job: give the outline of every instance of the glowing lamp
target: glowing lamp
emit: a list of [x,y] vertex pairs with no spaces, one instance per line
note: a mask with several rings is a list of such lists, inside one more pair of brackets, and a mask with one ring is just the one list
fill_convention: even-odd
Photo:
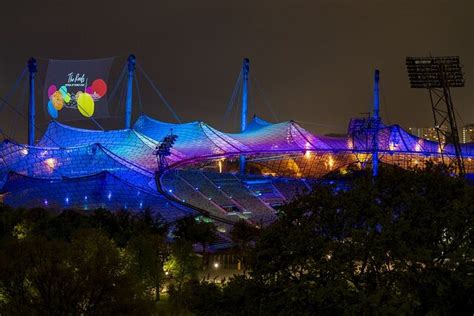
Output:
[[44,161],[47,166],[52,170],[56,167],[57,163],[56,159],[52,158],[49,158]]

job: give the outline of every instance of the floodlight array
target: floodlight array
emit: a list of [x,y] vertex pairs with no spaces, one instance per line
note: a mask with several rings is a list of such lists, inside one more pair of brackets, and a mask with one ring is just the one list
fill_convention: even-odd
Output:
[[443,57],[407,57],[406,62],[410,83],[412,88],[425,88],[425,89],[449,87],[464,87],[464,81],[462,67],[458,56],[445,56]]

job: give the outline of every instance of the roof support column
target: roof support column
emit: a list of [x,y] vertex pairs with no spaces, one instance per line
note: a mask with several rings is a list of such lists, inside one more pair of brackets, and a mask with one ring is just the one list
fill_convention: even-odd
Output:
[[37,64],[35,58],[31,58],[28,60],[29,80],[29,95],[28,118],[28,145],[32,146],[35,142],[35,75],[37,72]]
[[136,57],[134,55],[130,55],[127,60],[128,62],[128,71],[127,92],[126,98],[125,117],[125,129],[130,129],[131,125],[132,110],[133,90],[133,84],[136,61]]
[[374,79],[373,103],[373,120],[375,125],[374,129],[373,138],[372,161],[372,173],[373,177],[378,177],[378,167],[379,163],[378,150],[378,133],[380,121],[379,110],[379,70],[375,70]]
[[[241,116],[241,121],[240,132],[244,132],[246,128],[247,124],[248,108],[248,92],[249,70],[249,59],[244,57],[242,68],[242,93]],[[240,174],[245,174],[245,158],[242,154],[240,157],[240,164],[239,168]]]

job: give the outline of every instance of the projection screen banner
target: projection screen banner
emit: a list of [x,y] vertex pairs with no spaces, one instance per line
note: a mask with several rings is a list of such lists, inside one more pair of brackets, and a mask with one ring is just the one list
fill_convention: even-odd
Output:
[[60,121],[71,121],[92,118],[103,118],[109,116],[107,105],[108,79],[113,58],[89,60],[49,60],[44,87],[44,103],[45,111],[49,118]]

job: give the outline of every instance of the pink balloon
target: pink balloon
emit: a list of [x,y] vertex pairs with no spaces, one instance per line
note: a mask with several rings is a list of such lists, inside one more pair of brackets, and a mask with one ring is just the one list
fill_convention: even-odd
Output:
[[57,91],[57,87],[54,85],[50,85],[48,89],[48,98],[52,96],[51,95]]
[[86,88],[85,91],[87,93],[92,95],[94,92],[93,88],[90,86]]

